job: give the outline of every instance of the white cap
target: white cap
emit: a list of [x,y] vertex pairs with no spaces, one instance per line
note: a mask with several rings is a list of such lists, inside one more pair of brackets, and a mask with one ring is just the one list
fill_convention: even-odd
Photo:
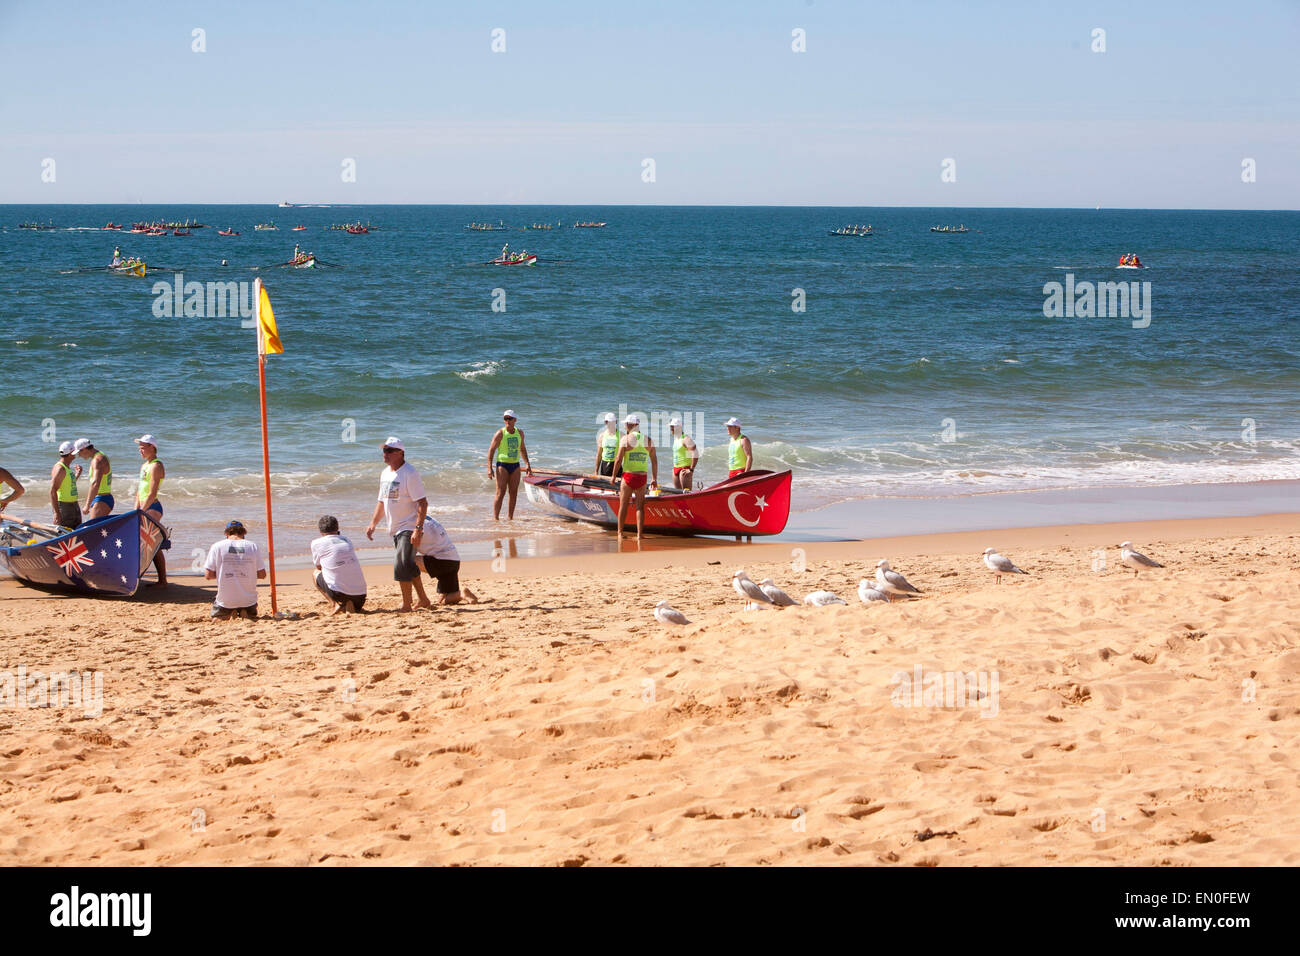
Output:
[[508,409],[503,412],[503,418],[510,418],[517,419],[517,415],[515,413],[512,409]]
[[640,419],[638,415],[634,414],[629,414],[625,420],[625,424],[634,425],[640,425]]
[[674,426],[682,426],[682,420],[678,417],[673,416],[669,421],[668,424],[670,428]]
[[75,447],[74,443],[71,441],[65,441],[59,445],[59,452],[60,456],[69,455],[74,453]]
[[153,445],[156,449],[158,444],[156,439],[151,433],[146,433],[133,441],[138,444],[146,444]]
[[404,451],[404,444],[401,439],[390,435],[384,443],[383,447]]
[[613,423],[617,421],[615,414],[611,412],[607,412],[604,416],[604,421],[608,423]]
[[736,417],[731,417],[726,421],[725,426],[728,427],[741,427],[741,423]]
[[93,443],[87,438],[79,438],[73,444],[73,452],[79,452],[87,447],[91,447]]

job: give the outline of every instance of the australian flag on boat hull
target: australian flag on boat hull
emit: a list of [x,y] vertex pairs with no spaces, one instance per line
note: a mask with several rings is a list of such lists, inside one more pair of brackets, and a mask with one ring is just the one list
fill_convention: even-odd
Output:
[[83,525],[76,530],[55,536],[43,528],[15,519],[5,519],[0,525],[0,557],[17,580],[33,586],[75,591],[87,594],[129,596],[136,592],[142,575],[149,567],[159,550],[168,546],[165,530],[150,513],[134,510],[124,514],[108,516]]

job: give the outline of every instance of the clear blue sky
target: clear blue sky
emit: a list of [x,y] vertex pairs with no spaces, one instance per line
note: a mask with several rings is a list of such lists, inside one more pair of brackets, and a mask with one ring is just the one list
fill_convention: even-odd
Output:
[[[127,5],[0,0],[0,202],[396,202],[1093,206],[1300,209],[1300,0],[1090,3],[947,0],[734,2],[543,0],[530,4],[475,2],[132,2]],[[1257,160],[1257,182],[1240,181],[1244,157]],[[956,159],[957,182],[940,182],[941,162]],[[491,30],[506,30],[506,53],[491,52]],[[341,162],[356,159],[356,183],[340,181]],[[806,30],[807,53],[790,50],[794,28]],[[1095,27],[1106,29],[1106,53],[1091,52]],[[656,183],[640,180],[645,157],[656,160]],[[191,52],[195,27],[206,30],[206,53]],[[40,181],[45,157],[56,160],[56,182]]]

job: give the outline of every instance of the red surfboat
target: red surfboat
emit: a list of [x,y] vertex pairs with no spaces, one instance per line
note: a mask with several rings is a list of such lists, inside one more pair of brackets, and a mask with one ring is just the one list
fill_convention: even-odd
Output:
[[[684,492],[665,487],[659,496],[646,495],[644,531],[651,533],[677,535],[733,535],[737,537],[777,534],[784,530],[789,516],[791,471],[754,470],[700,490]],[[557,516],[590,522],[609,529],[617,527],[618,489],[611,479],[586,476],[566,476],[552,477],[537,475],[524,478],[527,497],[535,506]],[[635,507],[630,499],[624,526],[635,530]]]

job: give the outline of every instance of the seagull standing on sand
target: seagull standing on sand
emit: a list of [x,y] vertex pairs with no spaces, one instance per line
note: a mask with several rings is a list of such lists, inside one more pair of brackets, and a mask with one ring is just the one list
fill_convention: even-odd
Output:
[[661,600],[656,605],[654,611],[654,616],[660,623],[668,625],[686,625],[690,623],[688,619],[679,611],[671,607],[666,600]]
[[746,603],[767,604],[774,603],[752,579],[751,580],[744,569],[738,569],[733,576],[733,587]]
[[858,588],[858,596],[863,603],[882,602],[889,603],[889,597],[885,592],[872,585],[870,579],[865,578],[860,581]]
[[887,560],[880,560],[877,565],[876,575],[877,589],[885,593],[891,601],[893,595],[921,594],[921,592],[910,584],[902,574],[892,570]]
[[825,590],[819,590],[811,593],[805,597],[803,602],[805,605],[820,606],[826,606],[836,604],[846,604],[845,601],[833,593]]
[[983,560],[988,569],[995,574],[995,583],[1000,583],[1003,574],[1017,573],[1027,575],[1028,573],[1014,564],[1013,562],[990,547],[985,549]]
[[798,603],[784,591],[775,585],[774,581],[769,577],[760,581],[758,586],[771,602],[775,606],[779,607],[796,605]]
[[1121,560],[1123,564],[1134,569],[1135,579],[1141,569],[1161,568],[1165,566],[1145,555],[1132,549],[1130,541],[1126,541],[1121,544]]

